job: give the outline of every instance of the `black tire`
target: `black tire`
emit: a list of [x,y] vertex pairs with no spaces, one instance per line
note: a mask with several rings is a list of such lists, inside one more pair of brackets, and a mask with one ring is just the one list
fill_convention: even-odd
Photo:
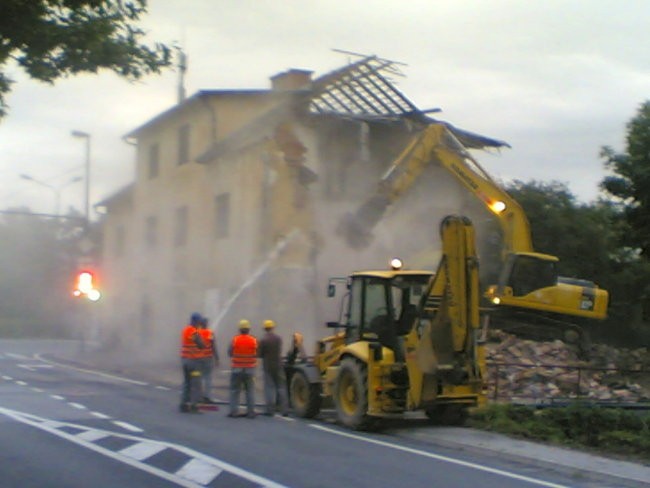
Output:
[[452,405],[439,405],[426,410],[425,412],[431,423],[435,425],[447,425],[460,426],[464,424],[468,416],[468,410],[466,406]]
[[376,424],[375,419],[367,415],[368,405],[368,392],[366,366],[359,362],[351,358],[347,358],[342,361],[334,384],[333,397],[338,419],[340,423],[350,428],[357,430],[368,430],[374,428]]
[[307,418],[313,418],[320,412],[321,404],[321,389],[319,384],[310,383],[304,371],[296,370],[291,377],[289,392],[289,398],[293,411],[298,417]]

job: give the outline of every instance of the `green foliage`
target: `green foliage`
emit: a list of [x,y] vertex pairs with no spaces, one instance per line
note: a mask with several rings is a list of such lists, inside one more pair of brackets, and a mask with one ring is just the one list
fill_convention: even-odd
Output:
[[650,246],[650,101],[646,101],[640,107],[635,117],[627,124],[626,151],[618,154],[611,147],[603,147],[601,153],[605,161],[605,167],[613,173],[601,182],[601,187],[621,209],[622,222],[626,225],[626,231],[620,234],[621,247],[631,253],[640,252],[636,258],[645,264],[644,273],[631,284],[636,291],[635,296],[639,296],[643,316],[646,320],[650,320]]
[[538,410],[526,407],[497,404],[490,404],[485,407],[473,412],[469,420],[470,426],[528,439],[545,441],[568,446],[593,448],[601,451],[620,454],[634,454],[650,460],[650,415],[619,409],[610,409],[576,405],[567,407]]
[[[103,68],[108,69],[130,80],[138,79],[149,73],[156,73],[171,63],[171,49],[159,42],[152,47],[140,43],[146,32],[136,26],[137,22],[147,11],[146,0],[3,0],[0,9],[0,66],[5,67],[9,61],[13,61],[26,71],[31,78],[50,83],[61,77],[86,72],[94,73]],[[12,81],[5,73],[0,72],[0,117],[6,113],[5,95],[9,92]]]

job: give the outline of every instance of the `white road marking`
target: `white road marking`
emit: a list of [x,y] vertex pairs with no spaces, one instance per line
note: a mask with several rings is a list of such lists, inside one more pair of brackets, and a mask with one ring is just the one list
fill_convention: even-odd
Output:
[[174,474],[202,485],[206,485],[214,480],[223,470],[216,466],[197,459],[192,459]]
[[50,395],[51,398],[58,400],[64,400],[66,399],[62,396],[58,395]]
[[12,381],[13,379],[12,377],[3,375],[2,378],[7,381]]
[[22,386],[27,386],[27,383],[23,381],[16,380],[15,383]]
[[133,459],[141,461],[145,460],[163,450],[167,448],[164,444],[143,441],[132,445],[119,451],[122,454]]
[[98,418],[103,419],[109,419],[112,418],[108,415],[98,412],[90,412],[90,414]]
[[26,359],[30,359],[29,357],[21,354],[15,353],[5,353],[5,355],[11,358],[15,359],[19,359],[23,360]]
[[38,369],[49,369],[53,368],[53,366],[49,364],[18,364],[17,366],[28,370],[33,372],[37,370]]
[[126,456],[83,439],[79,434],[73,435],[52,426],[56,425],[97,432],[137,442],[145,442],[158,444],[166,448],[173,449],[190,457],[215,466],[233,475],[246,479],[260,488],[287,488],[286,486],[272,481],[220,460],[203,454],[181,445],[159,441],[155,441],[134,436],[96,429],[90,429],[86,426],[69,423],[62,424],[29,414],[0,407],[0,415],[4,415],[17,421],[40,429],[104,455],[108,457],[159,477],[184,488],[201,488],[201,485],[176,475]]
[[81,404],[73,402],[68,402],[69,405],[77,409],[83,410],[87,409],[87,407]]
[[39,393],[45,391],[41,389],[36,387],[31,387],[32,391],[37,392]]
[[77,438],[87,441],[91,442],[105,438],[109,436],[109,434],[103,431],[95,430],[88,430],[77,435]]
[[98,371],[81,368],[76,367],[60,363],[42,358],[41,356],[37,354],[36,358],[41,361],[57,366],[85,373],[96,375],[114,380],[142,386],[147,386],[149,383],[109,374]]
[[128,430],[132,432],[144,432],[144,430],[131,424],[125,422],[119,421],[112,421],[112,423],[126,430]]
[[316,424],[309,424],[310,427],[337,435],[369,443],[421,456],[486,472],[514,479],[549,488],[570,488],[570,487],[518,474],[465,461],[420,450],[383,441],[333,429]]
[[157,386],[154,388],[161,390],[168,391],[172,390],[170,388],[163,386]]

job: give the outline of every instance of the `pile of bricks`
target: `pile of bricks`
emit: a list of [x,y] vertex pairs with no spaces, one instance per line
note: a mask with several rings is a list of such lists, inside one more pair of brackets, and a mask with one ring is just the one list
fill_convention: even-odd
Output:
[[603,402],[620,402],[625,403],[650,402],[650,355],[647,348],[627,349],[598,344],[592,347],[590,362],[582,361],[578,358],[575,348],[561,341],[543,342],[522,339],[497,330],[491,332],[487,346],[489,398],[500,400],[523,400],[539,402],[581,398]]

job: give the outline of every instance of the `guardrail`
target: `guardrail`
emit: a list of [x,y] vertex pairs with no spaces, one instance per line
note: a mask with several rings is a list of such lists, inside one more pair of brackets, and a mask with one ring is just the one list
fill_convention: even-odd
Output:
[[[488,361],[488,394],[492,401],[509,401],[515,403],[554,404],[590,401],[615,406],[634,404],[650,405],[650,385],[646,385],[645,391],[634,382],[644,375],[650,382],[650,369],[632,369],[588,366],[584,365],[562,365],[543,363],[513,363]],[[607,385],[607,380],[611,380],[611,384]]]

